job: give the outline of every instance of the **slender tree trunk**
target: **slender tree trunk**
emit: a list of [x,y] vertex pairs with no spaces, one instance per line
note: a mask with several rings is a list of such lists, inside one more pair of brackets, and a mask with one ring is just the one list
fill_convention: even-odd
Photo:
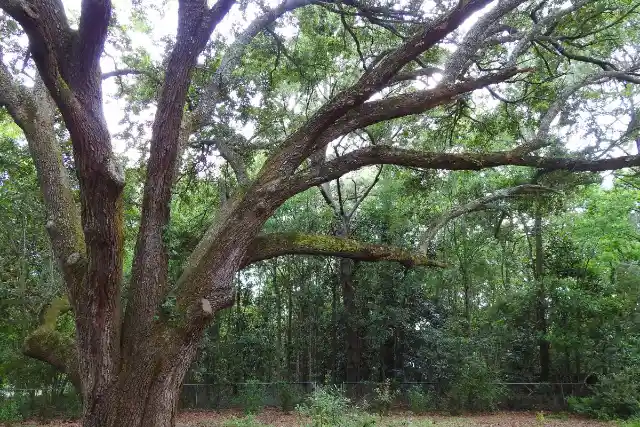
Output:
[[538,285],[536,302],[537,322],[537,330],[539,337],[539,351],[540,381],[548,381],[550,373],[550,342],[545,338],[547,333],[547,322],[546,317],[547,313],[546,304],[546,291],[544,277],[544,253],[542,237],[542,212],[540,204],[538,202],[536,209],[534,226],[535,242],[535,254],[534,277]]
[[337,352],[338,354],[338,328],[337,311],[338,299],[337,284],[332,280],[332,301],[331,328],[331,354],[330,358],[332,381],[333,383],[337,383],[338,365],[337,363],[338,359]]
[[361,379],[359,373],[361,360],[360,338],[358,333],[357,320],[357,309],[355,299],[355,290],[353,284],[353,276],[354,262],[349,259],[340,259],[340,279],[343,295],[343,302],[345,319],[345,338],[346,360],[346,369],[345,376],[347,382],[357,382]]
[[288,381],[292,381],[293,378],[292,373],[292,322],[293,306],[292,285],[291,280],[288,280],[288,307],[287,330],[287,348],[286,352],[287,366],[287,377]]

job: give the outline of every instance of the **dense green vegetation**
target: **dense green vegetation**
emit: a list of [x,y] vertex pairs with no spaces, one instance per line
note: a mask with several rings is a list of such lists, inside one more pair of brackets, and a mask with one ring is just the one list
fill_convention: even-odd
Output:
[[[629,0],[555,1],[500,0],[487,9],[488,0],[429,2],[287,0],[283,3],[183,0],[165,3],[169,13],[153,2],[137,1],[129,5],[87,0],[77,9],[58,2],[0,0],[0,423],[29,417],[82,416],[84,427],[172,427],[180,384],[208,384],[198,407],[241,406],[247,416],[228,426],[258,426],[253,416],[269,403],[306,416],[313,426],[373,426],[398,405],[416,414],[438,411],[457,413],[503,409],[567,410],[600,419],[640,419],[640,111],[639,4]],[[181,17],[176,39],[162,28],[174,12]],[[194,388],[184,388],[180,404],[190,407]]]
[[[226,384],[259,381],[240,388],[238,403],[252,413],[266,392],[259,389],[262,382],[283,382],[277,397],[292,409],[299,401],[301,388],[288,391],[286,383],[363,383],[343,386],[349,392],[377,396],[369,382],[391,381],[391,389],[401,389],[412,411],[447,410],[483,410],[508,406],[510,390],[493,382],[594,382],[591,397],[569,399],[574,410],[598,417],[628,417],[640,414],[640,335],[638,303],[640,295],[640,229],[638,209],[640,180],[633,173],[616,174],[611,188],[604,188],[596,175],[565,186],[562,194],[548,192],[523,195],[450,221],[438,236],[435,256],[447,266],[440,268],[407,268],[392,262],[353,262],[350,278],[343,277],[339,259],[297,256],[284,257],[262,262],[239,274],[236,280],[237,297],[234,306],[217,313],[185,382]],[[44,221],[33,167],[11,127],[5,123],[2,144],[2,287],[2,359],[0,375],[5,387],[45,389],[54,396],[70,386],[63,375],[21,354],[22,341],[41,323],[47,305],[60,291],[60,282],[42,226]],[[407,247],[418,247],[421,227],[448,210],[496,190],[504,180],[523,179],[504,172],[486,173],[480,180],[464,172],[449,173],[425,190],[423,172],[385,167],[352,219],[351,234],[364,241],[381,241]],[[172,251],[185,254],[207,219],[206,207],[217,194],[206,181],[185,181],[178,186],[173,209],[175,221],[169,232]],[[309,233],[332,233],[339,225],[318,190],[311,190],[287,202],[267,224],[266,228]],[[535,217],[540,214],[543,266],[542,280],[535,280],[536,240]],[[354,188],[369,186],[374,176],[359,176],[355,181],[341,180],[345,199]],[[356,311],[345,305],[343,284],[348,279],[352,288]],[[74,332],[69,318],[59,315],[57,328],[70,335]],[[133,222],[136,215],[136,195],[130,192],[127,211]],[[540,343],[549,343],[548,366],[541,366]],[[357,329],[358,344],[346,343],[349,328]],[[545,330],[541,332],[537,309],[544,307]],[[355,351],[359,364],[350,366],[348,351]],[[57,399],[48,396],[37,405],[49,405]],[[409,382],[431,383],[410,388]]]

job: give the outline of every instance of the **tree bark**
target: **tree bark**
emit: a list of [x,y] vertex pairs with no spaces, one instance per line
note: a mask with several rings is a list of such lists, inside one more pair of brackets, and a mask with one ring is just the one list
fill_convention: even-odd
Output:
[[339,279],[343,295],[344,322],[345,330],[345,357],[346,361],[345,368],[345,378],[347,382],[356,382],[360,381],[361,350],[359,327],[358,329],[358,313],[355,298],[355,292],[353,280],[354,264],[353,260],[347,259],[340,259],[340,268]]
[[539,353],[540,381],[548,381],[550,373],[550,342],[546,339],[547,329],[547,323],[546,292],[544,276],[544,252],[542,236],[542,212],[540,202],[538,202],[536,208],[534,224],[535,244],[535,254],[534,276],[537,285],[536,308],[536,327],[539,338]]

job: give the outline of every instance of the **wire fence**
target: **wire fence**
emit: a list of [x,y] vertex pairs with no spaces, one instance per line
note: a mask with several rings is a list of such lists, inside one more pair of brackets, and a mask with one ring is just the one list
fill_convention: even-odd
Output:
[[[315,382],[252,382],[250,383],[218,383],[184,384],[179,404],[182,409],[199,410],[218,410],[242,406],[243,387],[250,386],[254,388],[259,387],[261,402],[264,406],[279,406],[281,402],[281,388],[285,383],[299,402],[319,387],[328,385]],[[495,384],[504,386],[508,392],[500,404],[500,409],[511,410],[541,410],[560,411],[568,409],[567,401],[570,396],[581,397],[588,396],[591,391],[588,385],[582,382],[568,383],[547,382],[543,383],[523,382],[499,382]],[[401,382],[392,384],[395,395],[394,405],[400,408],[409,406],[408,393],[410,389],[415,388],[439,400],[446,397],[446,392],[441,384],[433,382]],[[383,383],[365,382],[344,382],[336,384],[327,384],[337,387],[353,402],[357,404],[375,401],[376,391]]]
[[[360,404],[374,401],[376,396],[376,388],[381,387],[381,383],[367,382],[328,384],[316,382],[251,382],[247,383],[192,383],[183,385],[179,401],[179,408],[183,410],[219,410],[242,407],[246,402],[246,386],[252,387],[254,401],[257,397],[260,406],[272,406],[277,407],[282,405],[282,389],[284,385],[297,402],[301,402],[317,388],[332,385],[340,389],[353,403]],[[505,382],[496,384],[504,386],[508,391],[498,408],[505,410],[537,410],[560,411],[568,409],[567,401],[570,396],[582,397],[590,394],[591,388],[586,383],[561,383]],[[0,403],[14,402],[24,417],[77,417],[81,412],[81,405],[77,395],[70,386],[64,390],[0,388]],[[401,382],[392,384],[392,388],[395,392],[393,406],[400,409],[409,407],[408,391],[414,388],[439,400],[446,400],[446,392],[440,384],[431,382]]]

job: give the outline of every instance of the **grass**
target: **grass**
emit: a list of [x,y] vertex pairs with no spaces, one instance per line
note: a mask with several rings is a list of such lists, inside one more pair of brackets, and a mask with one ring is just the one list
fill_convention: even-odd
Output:
[[[597,421],[574,417],[565,413],[558,414],[529,412],[503,412],[491,414],[452,416],[433,414],[418,416],[407,413],[396,413],[383,417],[372,416],[366,418],[369,422],[340,427],[429,427],[433,426],[442,427],[593,427],[640,427],[640,423],[636,422],[621,423]],[[184,412],[178,416],[177,427],[261,427],[265,426],[282,427],[305,427],[310,425],[309,420],[295,414],[285,414],[279,410],[271,408],[267,408],[251,420],[246,419],[241,411],[226,410],[219,413],[215,412]],[[53,421],[45,424],[30,422],[19,423],[14,425],[22,427],[80,427],[80,423],[70,422],[59,422]]]

